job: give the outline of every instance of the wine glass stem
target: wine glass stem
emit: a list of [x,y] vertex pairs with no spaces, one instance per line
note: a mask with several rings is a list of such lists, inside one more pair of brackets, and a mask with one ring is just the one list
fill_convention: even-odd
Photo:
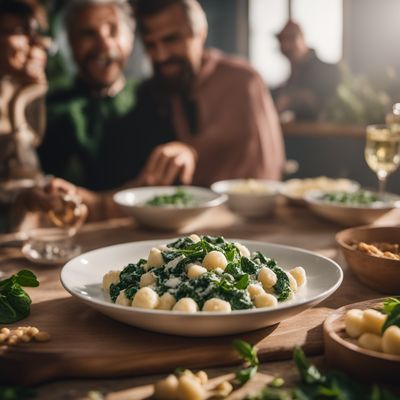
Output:
[[376,175],[378,175],[379,185],[379,194],[382,198],[385,192],[386,182],[387,177],[387,173],[385,171],[381,171]]

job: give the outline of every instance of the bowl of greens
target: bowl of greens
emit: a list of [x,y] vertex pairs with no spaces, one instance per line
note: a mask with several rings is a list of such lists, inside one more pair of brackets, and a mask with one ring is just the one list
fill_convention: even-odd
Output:
[[223,204],[226,200],[226,196],[217,194],[208,189],[191,186],[181,186],[177,187],[165,186],[158,187],[144,187],[127,189],[116,193],[113,198],[116,203],[130,214],[142,225],[150,228],[166,230],[176,230],[183,227],[208,210]]
[[353,192],[337,191],[311,191],[305,194],[305,199],[310,209],[318,215],[324,218],[337,223],[348,226],[362,225],[372,223],[393,209],[400,207],[400,196],[394,194],[386,193],[383,196],[376,192],[361,189]]
[[157,332],[188,336],[220,336],[255,330],[275,324],[294,315],[318,303],[330,295],[339,287],[343,276],[341,268],[332,260],[312,252],[287,246],[219,237],[191,235],[186,237],[129,243],[102,248],[83,254],[67,263],[60,274],[64,288],[79,300],[112,318],[130,325]]

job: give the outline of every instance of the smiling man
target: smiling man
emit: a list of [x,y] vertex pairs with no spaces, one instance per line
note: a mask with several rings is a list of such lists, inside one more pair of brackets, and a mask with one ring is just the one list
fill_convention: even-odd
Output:
[[207,185],[219,179],[238,178],[261,178],[280,179],[285,161],[283,142],[276,112],[269,95],[260,76],[243,60],[233,57],[229,57],[214,49],[204,49],[208,26],[204,11],[196,0],[136,0],[136,16],[143,43],[152,63],[154,74],[152,79],[143,86],[141,95],[156,99],[158,115],[170,115],[176,138],[196,150],[198,158],[193,180],[195,184]]

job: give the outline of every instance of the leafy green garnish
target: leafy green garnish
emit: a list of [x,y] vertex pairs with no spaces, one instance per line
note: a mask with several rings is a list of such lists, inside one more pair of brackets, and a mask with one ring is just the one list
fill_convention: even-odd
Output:
[[384,303],[383,311],[388,315],[386,320],[382,327],[382,333],[391,326],[394,325],[400,327],[400,299],[398,298],[388,298]]
[[0,323],[5,324],[12,323],[22,319],[28,316],[30,312],[31,299],[28,294],[24,291],[23,287],[37,287],[39,283],[35,275],[31,271],[25,270],[21,270],[16,274],[7,279],[0,281]]
[[273,381],[269,384],[256,396],[248,397],[248,400],[399,400],[399,397],[396,396],[376,385],[372,386],[364,386],[348,377],[348,376],[339,372],[333,371],[323,374],[313,365],[309,362],[300,348],[296,347],[294,350],[293,356],[301,378],[301,382],[297,387],[290,389],[277,388]]
[[183,189],[177,188],[175,193],[168,195],[159,195],[146,202],[147,206],[148,205],[159,207],[166,207],[170,206],[183,207],[189,207],[194,205],[194,200],[193,196]]
[[259,366],[259,362],[256,348],[250,344],[242,340],[237,339],[233,341],[233,345],[235,349],[243,359],[245,361],[248,363],[248,367],[242,369],[236,373],[236,380],[242,385],[252,378],[258,370]]

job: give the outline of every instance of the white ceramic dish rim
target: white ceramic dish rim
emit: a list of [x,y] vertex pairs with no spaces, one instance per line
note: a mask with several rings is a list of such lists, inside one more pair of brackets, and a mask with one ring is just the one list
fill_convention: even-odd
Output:
[[[192,186],[150,186],[146,187],[132,188],[121,190],[113,195],[113,201],[118,205],[132,209],[159,210],[166,210],[170,211],[183,210],[195,210],[215,207],[221,205],[226,202],[227,196],[223,194],[219,194],[207,188]],[[186,190],[190,193],[191,189],[195,189],[197,191],[203,191],[208,194],[216,196],[215,198],[198,204],[194,206],[177,207],[173,206],[168,206],[164,207],[160,206],[155,206],[144,204],[128,204],[122,200],[126,194],[134,192],[144,192],[154,190],[153,197],[159,195],[155,192],[160,190],[159,194],[172,189],[178,189],[178,188]]]
[[[390,210],[396,208],[400,208],[400,196],[390,193],[386,193],[386,195],[389,195],[393,200],[386,202],[382,201],[374,202],[374,206],[360,205],[344,204],[337,202],[332,202],[325,200],[319,199],[320,196],[326,193],[329,193],[333,191],[312,190],[307,192],[304,197],[305,201],[310,204],[328,206],[339,209],[364,210]],[[370,192],[377,195],[377,192]]]
[[[292,188],[290,182],[294,180],[297,180],[296,178],[285,181],[283,181],[281,185],[280,194],[290,199],[297,200],[305,200],[305,197],[307,193],[314,191],[322,191],[324,190],[316,189],[312,189],[306,190],[304,194],[300,195],[295,195],[291,193]],[[336,181],[342,180],[347,181],[349,184],[349,192],[354,191],[360,188],[361,186],[358,182],[350,179],[344,178],[329,178],[327,179],[338,180]],[[299,177],[298,181],[302,181],[306,179],[313,179],[315,178],[310,178],[300,179]]]
[[[214,182],[210,187],[213,192],[224,195],[247,198],[251,197],[264,198],[273,197],[281,193],[282,182],[270,180],[262,179],[231,179],[229,180],[223,180]],[[263,183],[268,186],[268,192],[230,192],[228,188],[234,184],[239,184],[239,183],[248,181],[250,180]],[[227,185],[227,189],[224,190],[218,187],[223,185]]]
[[94,250],[84,253],[67,262],[63,267],[60,275],[60,279],[63,286],[70,294],[79,298],[85,302],[91,302],[101,306],[105,306],[109,308],[117,309],[145,314],[162,315],[187,316],[198,318],[205,317],[220,318],[220,317],[236,315],[256,314],[268,312],[268,310],[283,310],[294,306],[299,306],[313,302],[317,302],[320,298],[325,298],[336,291],[343,281],[343,272],[340,266],[336,262],[329,258],[318,254],[314,252],[295,247],[266,242],[243,240],[245,239],[225,239],[233,242],[250,243],[255,246],[260,245],[270,245],[282,249],[299,251],[325,260],[333,265],[340,276],[333,286],[313,298],[303,300],[298,302],[282,303],[272,309],[264,308],[258,308],[246,310],[236,310],[229,312],[209,312],[203,311],[194,313],[190,313],[175,311],[153,310],[129,307],[109,302],[96,299],[90,296],[87,296],[68,288],[64,279],[65,272],[70,264],[80,257],[83,257],[105,249],[113,249],[135,243],[142,244],[148,243],[149,247],[176,240],[179,238],[168,238],[157,240],[132,242],[109,246]]

